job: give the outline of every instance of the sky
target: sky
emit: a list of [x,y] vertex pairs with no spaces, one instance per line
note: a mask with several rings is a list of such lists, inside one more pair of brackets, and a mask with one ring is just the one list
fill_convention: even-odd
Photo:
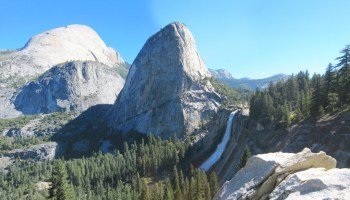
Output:
[[289,74],[308,69],[310,73],[323,73],[328,63],[336,63],[335,58],[339,56],[339,52],[345,45],[350,43],[350,17],[349,12],[350,0],[216,0],[92,0],[62,0],[58,1],[38,0],[25,1],[21,0],[0,0],[0,49],[14,49],[23,47],[30,37],[34,35],[50,29],[71,24],[83,24],[92,27],[108,45],[116,49],[127,62],[132,63],[135,58],[148,38],[169,23],[176,21],[182,22],[188,26],[195,38],[198,50],[208,68],[218,69],[222,68],[230,71],[234,77],[262,78],[281,73]]

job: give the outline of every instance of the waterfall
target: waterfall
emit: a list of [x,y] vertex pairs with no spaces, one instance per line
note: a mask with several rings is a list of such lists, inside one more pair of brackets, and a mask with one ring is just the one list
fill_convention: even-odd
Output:
[[237,112],[237,110],[230,114],[227,123],[225,133],[223,137],[221,142],[218,145],[216,149],[212,155],[200,166],[200,169],[207,171],[217,162],[223,153],[229,141],[231,134],[232,124],[234,117]]

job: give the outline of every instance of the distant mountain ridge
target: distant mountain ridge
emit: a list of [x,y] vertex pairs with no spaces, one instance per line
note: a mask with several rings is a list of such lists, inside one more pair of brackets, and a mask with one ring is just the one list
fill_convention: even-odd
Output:
[[228,70],[224,69],[209,69],[212,75],[220,81],[227,84],[232,87],[235,88],[241,88],[251,90],[255,90],[256,88],[260,89],[264,89],[268,86],[270,82],[276,82],[280,80],[284,80],[288,78],[289,76],[290,75],[282,74],[277,74],[266,78],[258,79],[251,79],[247,77],[242,78],[238,79],[233,77],[231,73]]

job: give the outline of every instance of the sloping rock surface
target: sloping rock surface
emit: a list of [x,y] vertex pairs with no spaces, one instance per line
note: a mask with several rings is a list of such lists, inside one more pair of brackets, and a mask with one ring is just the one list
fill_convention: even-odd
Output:
[[14,83],[12,79],[14,79],[18,82],[34,77],[44,72],[55,65],[69,61],[97,61],[109,66],[121,65],[125,62],[115,50],[107,46],[95,31],[89,27],[84,25],[71,25],[62,27],[43,32],[32,37],[22,49],[13,51],[4,51],[0,52],[0,83],[5,84],[8,82]]
[[0,50],[0,118],[15,118],[24,114],[18,111],[13,104],[13,98],[18,89],[27,83],[38,78],[41,75],[54,66],[71,61],[83,61],[98,62],[115,70],[124,76],[128,70],[124,68],[126,64],[117,51],[107,46],[95,31],[89,27],[84,25],[71,25],[49,30],[34,36],[29,40],[23,48],[15,50]]
[[202,80],[210,75],[196,48],[194,39],[188,28],[184,25],[180,23],[172,23],[148,39],[146,43],[138,55],[131,67],[124,87],[118,98],[110,115],[111,126],[118,131],[125,133],[132,131],[146,134],[151,133],[166,138],[172,136],[175,132],[178,136],[184,133],[192,133],[199,125],[201,121],[207,119],[216,112],[221,100],[220,96],[216,93],[210,84],[200,84]]
[[24,149],[18,149],[7,152],[3,154],[4,157],[26,159],[31,159],[36,161],[40,161],[51,160],[57,156],[61,155],[63,150],[59,147],[58,143],[54,142],[49,142],[41,144],[32,146],[28,148]]
[[338,198],[348,199],[350,185],[349,177],[350,175],[350,169],[336,169],[336,160],[323,152],[313,153],[307,148],[301,152],[296,154],[279,152],[275,153],[262,154],[251,157],[248,161],[245,167],[240,170],[230,181],[226,182],[216,196],[215,199],[310,199],[319,197],[330,198],[338,196]]
[[319,199],[350,199],[350,169],[333,169],[327,170],[323,168],[312,168],[307,170],[295,173],[289,176],[277,186],[269,196],[270,199],[308,199],[312,200]]
[[299,124],[293,125],[289,130],[279,129],[276,130],[265,127],[265,130],[257,130],[259,124],[251,121],[245,126],[250,129],[249,138],[247,144],[252,154],[260,154],[279,151],[291,153],[295,153],[299,152],[306,147],[308,147],[314,152],[323,151],[337,160],[337,168],[350,168],[350,111],[341,111],[334,113],[325,115],[315,123],[307,121]]
[[111,48],[107,46],[95,31],[89,27],[84,25],[70,25],[64,27],[56,28],[34,36],[26,44],[17,54],[23,56],[27,56],[33,59],[33,63],[38,66],[44,67],[48,67],[71,60],[92,61],[97,61],[112,67],[117,64],[122,64],[123,60],[117,52]]
[[62,111],[83,111],[92,106],[98,104],[113,104],[124,84],[124,79],[112,69],[105,65],[98,62],[90,62],[75,61],[55,66],[36,80],[31,82],[20,89],[14,100],[14,104],[17,110],[18,110],[25,114],[29,114],[48,113]]

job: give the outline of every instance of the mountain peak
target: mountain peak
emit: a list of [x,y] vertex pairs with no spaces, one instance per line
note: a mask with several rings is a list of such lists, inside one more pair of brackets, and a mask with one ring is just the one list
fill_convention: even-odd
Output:
[[[147,57],[147,59],[155,59],[144,55],[149,53],[149,49],[153,48],[155,52],[151,56],[157,56],[161,61],[162,57],[171,55],[173,56],[173,60],[182,63],[178,66],[183,68],[184,71],[188,76],[197,80],[207,76],[211,76],[203,61],[199,55],[196,46],[194,38],[192,34],[188,28],[183,24],[179,22],[175,22],[168,25],[163,28],[158,32],[149,38],[137,57],[136,60],[140,57]],[[165,64],[164,67],[168,67]]]
[[191,33],[187,27],[180,23],[172,23],[165,27],[148,39],[136,58],[130,69],[125,85],[114,106],[111,116],[111,126],[116,130],[125,133],[132,131],[147,134],[151,132],[164,138],[172,136],[176,132],[179,136],[186,132],[191,132],[196,129],[204,113],[208,116],[215,113],[221,99],[211,90],[200,84],[200,80],[210,75],[196,48],[194,39]]
[[233,76],[232,75],[228,70],[224,69],[209,69],[210,73],[216,78],[221,79],[233,79]]
[[85,25],[74,24],[49,30],[31,37],[24,47],[18,52],[18,54],[27,56],[33,59],[34,64],[43,67],[50,67],[57,64],[72,60],[93,61],[97,61],[110,66],[124,62],[118,53],[113,49],[107,46],[95,31],[91,28]]

